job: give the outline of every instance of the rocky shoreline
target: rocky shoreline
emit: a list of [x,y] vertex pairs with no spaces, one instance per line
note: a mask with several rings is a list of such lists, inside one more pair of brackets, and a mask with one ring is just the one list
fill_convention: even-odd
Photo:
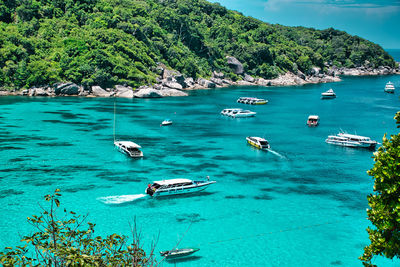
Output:
[[290,71],[274,79],[255,78],[245,73],[242,65],[235,57],[227,57],[227,62],[235,74],[243,79],[238,81],[233,81],[225,77],[224,73],[214,71],[210,79],[200,78],[196,80],[190,77],[186,77],[177,71],[168,69],[165,65],[159,64],[157,68],[160,75],[157,79],[157,83],[151,86],[144,86],[134,89],[132,87],[121,85],[117,85],[113,88],[108,88],[104,89],[99,86],[93,86],[89,89],[71,82],[63,83],[57,83],[51,86],[39,87],[10,91],[0,89],[0,96],[11,95],[34,96],[47,96],[51,97],[58,96],[106,97],[141,98],[155,98],[175,96],[188,96],[187,90],[209,89],[233,86],[289,86],[320,83],[337,82],[341,81],[339,75],[354,76],[381,75],[400,74],[400,63],[397,68],[392,68],[385,66],[381,66],[377,68],[373,68],[366,63],[364,66],[355,68],[338,68],[334,66],[329,66],[328,71],[324,74],[319,67],[313,67],[307,75],[299,71],[295,74]]

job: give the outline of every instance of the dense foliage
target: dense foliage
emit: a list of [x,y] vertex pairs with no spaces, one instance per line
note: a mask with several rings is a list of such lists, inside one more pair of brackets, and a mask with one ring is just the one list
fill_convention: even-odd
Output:
[[300,70],[306,72],[313,66],[324,68],[326,61],[337,66],[352,67],[362,65],[368,61],[371,66],[389,65],[394,67],[394,61],[380,46],[355,36],[333,29],[320,30],[298,27],[289,27],[268,24],[203,0],[25,0],[0,0],[0,87],[17,88],[48,84],[60,81],[70,81],[88,86],[93,85],[111,86],[117,83],[136,86],[155,82],[157,62],[161,62],[191,77],[209,77],[212,70],[222,71],[235,78],[226,64],[225,56],[233,56],[243,63],[247,74],[267,78],[276,77],[280,72]]
[[[381,255],[391,259],[400,257],[400,133],[394,136],[393,134],[389,140],[384,136],[382,145],[374,156],[375,163],[372,169],[367,173],[374,178],[374,193],[368,196],[369,207],[371,208],[367,210],[368,218],[374,226],[374,228],[368,227],[367,229],[371,243],[364,248],[364,253],[360,258],[365,266],[376,266],[370,263],[374,256]],[[400,111],[394,116],[400,129]]]
[[18,246],[15,248],[7,247],[5,252],[0,252],[0,266],[52,266],[56,267],[69,266],[132,266],[136,267],[143,266],[154,266],[155,264],[152,251],[148,257],[140,246],[139,234],[132,228],[133,240],[132,244],[128,244],[126,237],[115,234],[113,234],[105,238],[98,236],[94,236],[94,224],[87,222],[88,228],[84,227],[84,223],[87,216],[78,215],[71,211],[59,211],[60,203],[60,195],[58,188],[53,195],[46,195],[45,199],[49,204],[47,209],[43,209],[42,213],[38,216],[27,217],[29,222],[33,227],[37,231],[21,240],[27,243],[25,246]]

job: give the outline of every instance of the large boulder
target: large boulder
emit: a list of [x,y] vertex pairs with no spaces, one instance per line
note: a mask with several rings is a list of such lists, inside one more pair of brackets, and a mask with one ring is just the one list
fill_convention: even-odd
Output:
[[91,91],[92,89],[92,95],[100,97],[110,97],[111,93],[103,89],[99,86],[92,86]]
[[135,97],[138,98],[158,98],[162,97],[161,92],[163,90],[157,90],[151,87],[145,87],[140,89],[132,95]]
[[213,70],[213,75],[212,73],[213,78],[222,79],[225,77],[224,74],[225,73],[214,71]]
[[81,88],[77,85],[74,83],[71,82],[67,83],[59,83],[55,84],[54,89],[56,95],[78,95],[80,91]]
[[243,74],[244,70],[242,63],[234,57],[230,56],[228,56],[226,57],[227,61],[227,64],[232,68],[234,73],[239,75]]
[[216,86],[216,84],[215,83],[210,81],[203,78],[199,78],[201,79],[198,79],[197,83],[203,87],[206,88],[215,88]]
[[209,80],[212,82],[218,85],[223,85],[223,80],[221,78],[217,78],[213,77]]
[[49,96],[49,94],[47,90],[47,88],[36,88],[35,91],[34,95],[37,96]]
[[189,95],[185,92],[179,90],[167,88],[160,90],[159,91],[160,95],[164,97],[172,96],[176,97],[183,96],[187,96]]
[[246,73],[244,76],[244,81],[251,83],[254,83],[255,82],[255,78],[251,76]]
[[132,87],[120,85],[116,85],[115,88],[115,96],[118,97],[129,98],[133,98],[134,96],[133,90]]
[[176,89],[180,90],[183,89],[182,85],[180,83],[171,81],[166,81],[168,82],[164,82],[163,85],[172,89]]
[[316,68],[315,66],[311,68],[310,73],[311,75],[318,76],[316,75],[320,74],[321,68],[317,67]]

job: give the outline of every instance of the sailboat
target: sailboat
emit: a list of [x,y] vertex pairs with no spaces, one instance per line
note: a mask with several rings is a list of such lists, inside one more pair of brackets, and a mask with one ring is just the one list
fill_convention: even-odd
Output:
[[139,149],[141,149],[141,146],[131,141],[128,141],[116,140],[115,130],[116,118],[116,106],[114,101],[114,124],[113,128],[114,144],[117,149],[121,152],[127,155],[132,158],[139,158],[143,157],[143,152]]

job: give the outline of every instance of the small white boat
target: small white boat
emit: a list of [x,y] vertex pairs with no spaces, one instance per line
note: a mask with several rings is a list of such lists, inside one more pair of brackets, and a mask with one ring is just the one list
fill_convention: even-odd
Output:
[[388,93],[394,93],[395,89],[394,85],[393,83],[389,81],[385,86],[384,91]]
[[220,112],[222,114],[220,115],[230,116],[228,115],[234,111],[239,111],[243,109],[237,108],[228,108],[226,109],[225,109]]
[[325,141],[326,143],[343,146],[347,147],[362,148],[375,149],[375,148],[378,143],[377,141],[373,140],[369,137],[362,136],[344,133],[342,132],[336,135],[330,135]]
[[266,139],[259,137],[246,137],[247,143],[259,149],[266,150],[270,149],[270,145],[269,143]]
[[118,150],[127,155],[133,158],[138,158],[143,157],[143,152],[140,150],[141,146],[133,142],[129,141],[114,141],[114,144]]
[[181,194],[191,193],[198,192],[204,190],[211,184],[216,183],[216,181],[209,181],[209,179],[207,176],[207,180],[199,181],[195,181],[188,179],[181,178],[165,180],[158,181],[154,181],[153,184],[149,184],[145,191],[145,193],[153,197],[160,196],[176,195]]
[[314,127],[319,125],[319,121],[320,119],[318,115],[311,115],[308,117],[307,124],[310,127]]
[[235,110],[228,114],[230,116],[234,118],[242,118],[249,117],[253,117],[258,113],[248,110]]
[[161,124],[161,126],[167,126],[172,124],[173,122],[169,119],[165,119]]
[[268,100],[262,99],[251,97],[241,97],[236,101],[239,103],[247,104],[258,105],[267,104],[268,102]]
[[191,255],[196,252],[200,250],[199,248],[184,248],[182,249],[177,249],[165,251],[160,251],[160,255],[166,258],[167,259],[173,259],[186,257]]
[[336,95],[334,91],[332,90],[334,89],[330,89],[327,91],[322,93],[321,95],[321,99],[331,99],[336,98]]

